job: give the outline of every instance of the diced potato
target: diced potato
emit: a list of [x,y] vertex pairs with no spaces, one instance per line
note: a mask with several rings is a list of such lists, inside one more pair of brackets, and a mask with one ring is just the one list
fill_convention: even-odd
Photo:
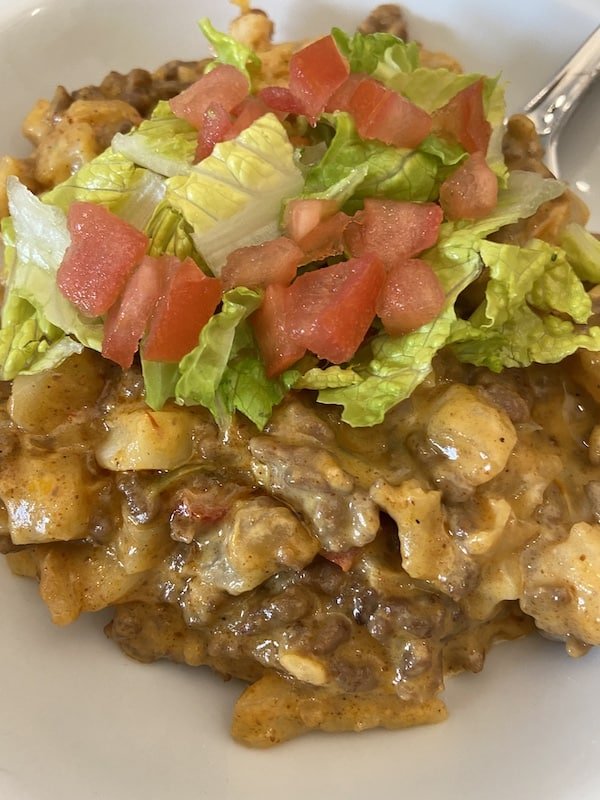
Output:
[[106,417],[107,434],[96,449],[96,459],[101,466],[112,471],[137,470],[166,470],[176,468],[186,463],[192,455],[193,441],[194,415],[182,409],[154,411],[142,406],[132,408],[122,407]]
[[597,589],[600,584],[600,526],[581,522],[572,526],[566,539],[560,542],[541,542],[531,548],[531,557],[524,574],[524,596],[521,600],[521,608],[533,617],[538,627],[549,634],[561,638],[572,637],[588,645],[600,645],[600,594]]
[[427,581],[443,593],[460,596],[470,588],[470,579],[474,571],[474,565],[448,531],[444,521],[440,491],[424,491],[415,480],[408,480],[397,486],[391,486],[382,481],[375,482],[370,494],[377,504],[397,522],[403,567],[411,577]]
[[55,369],[32,375],[19,375],[14,378],[9,406],[9,412],[13,420],[18,426],[31,433],[42,434],[49,434],[59,425],[72,421],[79,412],[95,403],[104,387],[104,374],[102,358],[98,354],[86,349],[82,354],[72,356]]
[[76,454],[58,452],[38,454],[21,451],[6,462],[0,474],[0,495],[8,510],[10,537],[15,544],[33,544],[86,538],[89,533],[89,521],[92,509],[94,486],[90,481],[84,457]]
[[445,469],[458,481],[474,487],[491,480],[503,470],[518,439],[514,426],[506,413],[482,399],[475,390],[463,385],[452,385],[442,396],[434,407],[427,426],[427,436],[432,444],[445,458]]

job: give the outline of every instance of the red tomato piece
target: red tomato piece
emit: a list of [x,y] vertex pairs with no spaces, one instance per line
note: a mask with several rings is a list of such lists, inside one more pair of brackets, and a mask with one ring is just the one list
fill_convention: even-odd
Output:
[[483,102],[483,79],[480,79],[456,94],[448,103],[433,113],[433,129],[437,132],[448,134],[458,141],[470,154],[478,151],[487,152],[492,129],[490,124],[485,117]]
[[287,233],[294,241],[299,242],[321,222],[334,214],[338,209],[338,205],[334,200],[316,199],[293,199],[286,205],[284,216],[284,226]]
[[383,323],[386,332],[392,336],[398,336],[417,329],[439,315],[445,303],[445,296],[443,288],[437,276],[429,264],[419,259],[411,259],[398,263],[388,272],[384,285],[377,302],[376,311]]
[[92,317],[104,314],[118,298],[130,274],[143,257],[148,245],[147,236],[100,205],[87,202],[74,202],[69,209],[67,222],[71,240],[57,274],[57,283],[61,293],[75,305],[83,314]]
[[222,284],[219,279],[206,276],[190,257],[181,262],[176,256],[160,256],[165,277],[162,292],[150,320],[149,330],[143,345],[143,354],[148,360],[177,362],[197,345],[200,332],[213,314],[222,297]]
[[229,131],[225,135],[224,140],[229,140],[235,138],[255,121],[270,111],[267,105],[258,97],[250,95],[233,111],[234,120]]
[[262,89],[258,93],[258,97],[265,103],[267,107],[273,111],[285,114],[304,114],[304,108],[302,104],[289,88],[285,87],[270,86]]
[[289,76],[289,89],[301,104],[304,113],[312,124],[316,123],[318,116],[323,112],[330,97],[342,84],[349,75],[349,67],[337,47],[332,37],[328,35],[310,44],[293,54],[290,61]]
[[436,203],[423,203],[366,198],[363,210],[355,214],[345,233],[345,241],[349,252],[354,256],[360,256],[375,251],[388,270],[399,261],[403,261],[434,245],[438,238],[443,215],[442,209]]
[[450,177],[443,182],[440,188],[440,202],[447,218],[451,220],[466,219],[479,219],[488,215],[496,207],[498,194],[498,185],[496,176],[487,164],[483,153],[478,152],[469,156],[466,161],[455,170]]
[[348,109],[354,118],[359,135],[367,139],[377,139],[386,144],[398,147],[416,148],[431,131],[432,121],[429,114],[396,92],[387,88],[374,78],[364,78],[358,85],[351,96]]
[[231,116],[220,103],[211,103],[204,113],[202,125],[199,131],[198,140],[195,156],[196,163],[209,156],[213,151],[215,144],[224,140],[232,127],[232,123]]
[[220,104],[228,113],[242,102],[247,95],[249,90],[248,80],[239,70],[230,65],[223,64],[217,66],[169,101],[170,108],[176,116],[186,120],[199,129],[203,126],[205,111],[214,103]]
[[331,112],[338,110],[343,110],[348,111],[350,107],[350,103],[351,99],[359,85],[368,76],[363,73],[351,73],[341,86],[331,95],[326,105],[326,111]]
[[377,299],[385,281],[385,270],[380,260],[375,255],[369,254],[362,258],[357,258],[302,274],[290,287],[291,306],[289,327],[295,339],[320,358],[336,363],[348,361],[354,354],[363,340],[374,318]]
[[345,250],[344,235],[346,229],[351,220],[349,216],[342,212],[338,212],[332,216],[322,221],[297,243],[303,252],[302,264],[307,264],[314,261],[320,261],[329,257],[342,254]]
[[284,236],[261,244],[238,248],[229,255],[221,273],[221,277],[225,290],[237,286],[243,286],[251,288],[265,287],[270,284],[289,285],[296,275],[298,266],[303,258],[303,252],[294,242]]
[[120,298],[109,310],[105,319],[102,355],[118,364],[125,370],[132,365],[134,355],[138,348],[139,342],[145,331],[148,321],[162,291],[163,273],[161,260],[146,255],[130,277]]
[[291,307],[290,288],[275,284],[267,286],[261,307],[251,315],[250,319],[261,355],[264,362],[267,376],[273,377],[283,372],[303,357],[306,352],[306,347],[291,337],[289,326]]

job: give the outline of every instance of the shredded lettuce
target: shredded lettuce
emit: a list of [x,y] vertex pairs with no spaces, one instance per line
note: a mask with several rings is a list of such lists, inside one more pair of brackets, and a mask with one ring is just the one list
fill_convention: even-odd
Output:
[[533,241],[527,248],[484,241],[480,249],[481,256],[489,271],[490,277],[486,288],[485,299],[469,320],[457,320],[449,339],[454,353],[461,360],[498,371],[505,367],[527,366],[534,362],[555,364],[581,347],[592,350],[600,350],[600,327],[581,328],[591,315],[591,301],[563,250],[541,241]]
[[600,241],[581,225],[577,223],[570,223],[564,229],[560,243],[579,278],[585,281],[596,283],[600,282]]
[[84,318],[70,302],[59,291],[56,280],[56,275],[70,241],[65,214],[61,209],[41,201],[15,178],[9,178],[7,182],[10,212],[14,230],[15,258],[7,281],[4,313],[11,305],[12,298],[17,297],[27,301],[36,311],[38,323],[42,329],[48,330],[48,322],[65,333],[72,335],[85,346],[97,350],[101,349],[103,327],[101,321]]
[[337,112],[329,116],[337,131],[329,147],[321,160],[307,171],[303,196],[326,196],[327,191],[345,182],[352,187],[352,195],[346,199],[346,210],[351,212],[359,208],[364,197],[379,197],[398,200],[427,201],[436,196],[437,188],[445,176],[442,167],[460,160],[454,147],[445,147],[437,137],[431,137],[425,144],[425,148],[414,150],[389,146],[375,140],[364,140],[358,134],[351,116],[345,112]]
[[193,230],[192,238],[196,247],[214,274],[219,275],[229,253],[240,247],[258,243],[279,236],[279,219],[282,203],[301,192],[304,177],[295,162],[293,149],[285,129],[274,114],[269,113],[258,119],[233,140],[217,144],[212,154],[193,168],[187,177],[172,177],[167,182],[166,200],[173,208],[180,211]]
[[112,210],[125,200],[136,171],[136,166],[132,161],[120,153],[115,152],[112,148],[108,149],[88,163],[83,166],[73,175],[65,181],[43,195],[41,199],[46,203],[59,208],[66,212],[72,203],[78,201],[94,202],[103,205]]
[[399,72],[413,72],[419,65],[419,48],[415,41],[406,43],[392,35],[384,33],[363,34],[359,32],[350,35],[338,28],[332,28],[332,35],[341,53],[347,58],[351,72],[366,73],[384,82],[391,78]]
[[207,67],[207,71],[213,68],[220,63],[231,65],[243,72],[251,83],[253,74],[260,70],[261,64],[259,56],[250,48],[227,34],[221,32],[214,28],[209,19],[203,18],[198,23],[202,32],[212,47],[216,55],[216,59]]
[[167,101],[159,101],[150,118],[142,122],[139,127],[126,134],[117,133],[112,140],[112,150],[132,162],[167,177],[188,174],[193,163],[197,142],[198,130],[186,121],[177,117],[173,114]]

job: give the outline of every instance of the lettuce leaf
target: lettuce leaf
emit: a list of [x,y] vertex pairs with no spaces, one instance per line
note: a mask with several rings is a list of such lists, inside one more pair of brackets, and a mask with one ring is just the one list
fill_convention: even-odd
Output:
[[600,283],[600,241],[581,225],[577,223],[569,223],[563,231],[560,243],[576,273],[581,280],[596,283]]
[[143,121],[137,128],[126,134],[117,133],[112,140],[112,150],[132,162],[167,177],[188,174],[193,163],[197,144],[198,130],[188,122],[175,116],[171,110],[167,101],[159,101],[149,119]]
[[240,287],[224,293],[221,310],[212,317],[202,330],[198,346],[181,360],[179,367],[180,374],[175,391],[176,401],[188,405],[199,404],[209,409],[213,415],[220,423],[224,423],[230,412],[218,391],[232,353],[237,326],[258,308],[262,300],[262,293]]
[[215,29],[208,18],[203,18],[198,23],[202,32],[216,54],[216,59],[207,68],[207,72],[219,63],[232,65],[245,74],[251,85],[252,79],[252,73],[258,72],[261,67],[261,62],[259,57],[253,50],[229,35]]
[[279,235],[279,220],[282,204],[285,200],[298,194],[303,186],[303,177],[294,160],[294,151],[285,129],[275,116],[269,113],[257,120],[233,140],[217,144],[212,154],[194,167],[186,178],[178,176],[168,179],[166,200],[172,207],[180,212],[193,229],[192,237],[196,247],[214,274],[219,275],[229,253],[240,247],[261,242]]
[[7,282],[2,321],[3,325],[14,298],[20,298],[28,302],[36,311],[38,326],[57,339],[57,333],[49,329],[49,324],[74,337],[84,345],[96,350],[101,350],[103,327],[101,321],[83,317],[77,310],[59,291],[56,280],[56,274],[70,240],[64,212],[59,208],[43,202],[34,195],[15,178],[9,178],[7,182],[10,212],[14,231],[15,256]]
[[135,164],[123,154],[115,152],[111,147],[83,166],[71,177],[43,195],[41,200],[66,212],[72,203],[78,201],[87,201],[101,204],[112,210],[125,200],[130,188],[136,169]]
[[335,126],[336,133],[323,158],[307,171],[303,196],[326,196],[328,189],[346,182],[353,187],[353,193],[346,203],[346,210],[353,211],[360,207],[363,197],[380,197],[399,200],[426,201],[435,196],[437,187],[443,178],[440,170],[442,166],[441,156],[455,162],[456,151],[444,148],[439,140],[430,139],[424,151],[392,147],[375,140],[364,140],[358,134],[351,116],[345,112],[338,112],[327,116]]
[[347,58],[351,72],[356,72],[370,74],[377,79],[386,82],[399,72],[411,72],[419,66],[419,48],[416,42],[403,42],[392,34],[382,33],[364,34],[357,32],[351,36],[338,28],[332,28],[332,35],[341,53]]
[[229,416],[237,409],[262,430],[270,418],[273,408],[281,402],[299,375],[295,370],[289,370],[279,377],[272,379],[267,377],[264,365],[254,338],[250,324],[246,319],[237,326],[229,360],[218,388],[220,406],[225,409]]
[[556,363],[581,347],[592,350],[600,350],[600,327],[581,328],[591,314],[591,301],[564,252],[544,242],[534,240],[527,248],[484,241],[480,250],[481,256],[489,270],[490,277],[486,289],[485,300],[468,321],[459,319],[455,324],[449,340],[454,353],[460,360],[489,368],[497,372],[506,367],[528,366],[532,363]]

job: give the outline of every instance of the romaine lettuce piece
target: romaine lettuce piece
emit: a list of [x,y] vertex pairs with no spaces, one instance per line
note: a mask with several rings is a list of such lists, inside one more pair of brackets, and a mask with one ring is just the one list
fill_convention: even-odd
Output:
[[600,241],[581,225],[577,223],[570,223],[564,229],[560,243],[566,254],[570,263],[578,276],[582,280],[596,283],[600,283]]
[[73,175],[65,181],[44,194],[41,198],[45,203],[57,207],[65,212],[74,201],[87,201],[101,204],[112,210],[125,200],[136,170],[135,164],[123,155],[109,148],[88,163],[84,165]]
[[337,28],[332,28],[332,35],[341,53],[347,58],[351,72],[366,73],[384,82],[391,78],[399,72],[413,72],[419,65],[419,48],[415,41],[406,43],[391,34],[383,33],[364,34],[357,32],[351,35]]
[[60,293],[56,281],[56,274],[70,241],[65,214],[61,209],[41,201],[15,178],[9,178],[7,182],[10,214],[14,228],[15,257],[7,281],[2,321],[5,322],[7,310],[11,308],[12,296],[25,300],[36,310],[38,326],[47,330],[48,323],[73,336],[84,345],[96,350],[101,350],[103,327],[101,321],[84,318],[70,302]]
[[228,35],[215,29],[208,18],[203,18],[198,23],[202,32],[212,47],[216,55],[216,59],[207,67],[207,71],[220,63],[234,66],[246,75],[251,84],[252,74],[260,70],[261,64],[259,56],[250,48]]
[[231,356],[237,327],[260,305],[263,293],[240,287],[224,293],[222,309],[212,317],[202,330],[197,347],[184,357],[179,364],[180,375],[175,391],[176,401],[188,405],[199,404],[209,409],[217,421],[223,422],[230,412],[224,405],[218,389]]
[[260,243],[279,235],[279,220],[282,204],[285,200],[298,194],[303,186],[303,177],[294,160],[294,151],[284,127],[273,114],[268,113],[253,123],[235,139],[217,144],[212,154],[194,167],[187,177],[174,177],[167,180],[166,201],[180,212],[192,227],[194,244],[214,274],[219,275],[229,253],[240,247]]
[[159,101],[150,118],[142,122],[137,128],[126,134],[117,133],[112,140],[112,150],[134,163],[166,177],[188,174],[193,163],[197,144],[198,132],[190,123],[175,116],[171,110],[167,101]]
[[532,363],[556,363],[581,347],[592,350],[600,350],[600,327],[594,326],[584,329],[578,327],[586,322],[591,313],[591,300],[562,250],[540,241],[535,241],[527,248],[484,241],[480,250],[482,258],[489,270],[490,277],[486,289],[485,300],[468,321],[459,319],[455,324],[449,340],[456,356],[461,360],[498,371],[505,367],[527,366]]
[[[343,185],[344,181],[351,185],[354,191],[352,196],[347,201],[346,210],[353,211],[360,207],[363,197],[380,197],[399,200],[426,201],[435,196],[437,187],[443,178],[440,172],[442,165],[440,157],[443,150],[441,143],[436,153],[434,143],[430,139],[424,151],[392,147],[375,140],[364,140],[358,134],[351,116],[343,111],[328,116],[336,128],[336,133],[323,158],[307,172],[303,196],[326,196],[327,191],[336,185]],[[456,156],[453,149],[450,161]]]

